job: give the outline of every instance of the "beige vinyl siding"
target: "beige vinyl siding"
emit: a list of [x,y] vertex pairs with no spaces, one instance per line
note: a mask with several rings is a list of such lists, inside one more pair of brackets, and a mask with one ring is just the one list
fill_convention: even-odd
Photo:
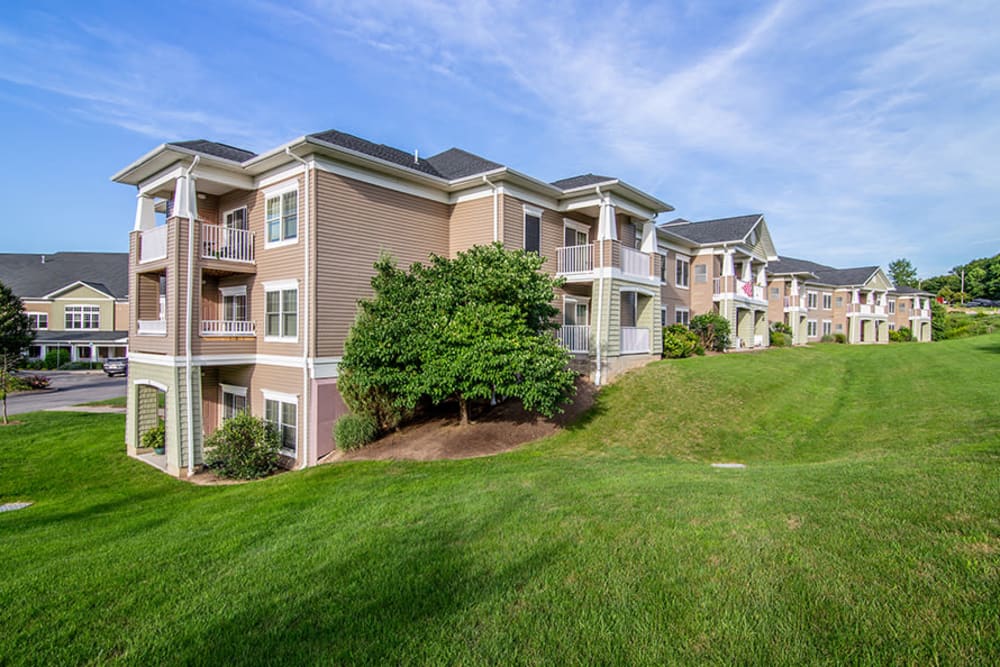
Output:
[[508,249],[523,249],[524,233],[524,215],[523,202],[509,195],[500,196],[501,208],[500,218],[502,225],[501,238],[504,246]]
[[[776,278],[767,282],[766,293],[768,304],[768,309],[767,314],[769,322],[785,322],[784,303],[786,296],[790,296],[790,282],[783,278]],[[778,296],[772,300],[771,293],[772,288],[778,290]]]
[[[319,357],[342,355],[344,341],[355,319],[358,299],[371,296],[370,279],[374,272],[373,266],[383,251],[389,253],[402,268],[417,262],[426,262],[430,254],[446,255],[450,252],[449,233],[450,207],[446,204],[379,187],[323,171],[316,171],[317,223],[316,227],[315,320],[317,335],[315,355]],[[485,221],[490,234],[492,220]]]
[[475,245],[485,245],[493,242],[493,195],[458,203],[452,207],[450,223],[449,248],[449,257],[455,257],[458,252],[465,251]]
[[116,302],[114,306],[114,315],[113,330],[127,331],[129,327],[129,305],[127,301],[123,302]]
[[[702,314],[714,312],[713,291],[713,280],[721,271],[721,259],[713,255],[692,256],[690,271],[690,313],[691,317]],[[706,265],[706,282],[699,284],[695,278],[697,265]]]

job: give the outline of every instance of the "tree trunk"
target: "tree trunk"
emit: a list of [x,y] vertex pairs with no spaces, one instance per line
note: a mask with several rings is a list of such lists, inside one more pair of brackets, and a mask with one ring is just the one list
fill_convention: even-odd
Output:
[[459,397],[460,419],[460,425],[467,425],[470,423],[469,414],[469,407],[468,400],[462,397]]
[[0,395],[2,395],[2,402],[3,422],[4,426],[8,424],[7,399],[7,356],[5,353],[0,360]]

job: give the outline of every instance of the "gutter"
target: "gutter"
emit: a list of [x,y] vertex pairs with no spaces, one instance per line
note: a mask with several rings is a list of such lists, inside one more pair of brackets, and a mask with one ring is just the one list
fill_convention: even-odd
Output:
[[495,243],[499,241],[498,212],[498,186],[491,182],[485,174],[481,177],[483,181],[492,188],[493,196],[493,242]]
[[305,214],[303,218],[303,239],[304,245],[303,304],[304,304],[302,321],[303,337],[302,357],[303,361],[303,377],[302,424],[301,428],[303,447],[303,468],[309,467],[309,419],[310,415],[309,406],[309,347],[310,339],[309,318],[311,307],[309,283],[310,271],[310,253],[308,230],[308,225],[310,210],[309,184],[311,167],[309,162],[292,152],[289,147],[285,147],[285,154],[303,165],[304,183],[304,190],[303,194]]
[[194,260],[194,229],[196,222],[190,197],[196,196],[195,189],[191,183],[191,173],[200,161],[200,155],[196,155],[191,164],[184,172],[185,184],[188,190],[187,197],[187,215],[189,223],[188,236],[188,257],[186,295],[186,304],[185,363],[186,415],[188,442],[188,476],[194,476],[194,438],[191,366],[192,350],[192,312]]
[[[600,265],[599,282],[599,289],[597,297],[597,304],[596,341],[596,364],[595,383],[597,387],[601,386],[602,377],[601,352],[601,325],[603,313],[603,309],[604,261],[604,238],[598,238],[599,248]],[[599,199],[603,196],[598,184],[595,189]],[[600,230],[600,219],[598,225]]]

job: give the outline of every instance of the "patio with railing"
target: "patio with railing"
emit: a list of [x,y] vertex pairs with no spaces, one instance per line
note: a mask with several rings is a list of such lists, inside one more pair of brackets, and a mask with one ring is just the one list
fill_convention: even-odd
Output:
[[572,353],[585,353],[589,352],[590,330],[590,326],[586,325],[564,325],[556,331],[557,338],[562,346]]
[[651,348],[650,345],[650,330],[647,328],[629,327],[621,327],[620,332],[620,345],[622,354],[637,353],[649,353]]

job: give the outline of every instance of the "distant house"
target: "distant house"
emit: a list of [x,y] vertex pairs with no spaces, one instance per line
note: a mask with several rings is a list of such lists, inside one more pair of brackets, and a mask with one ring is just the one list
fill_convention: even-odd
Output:
[[919,342],[926,342],[931,341],[931,301],[936,297],[933,293],[906,286],[897,286],[888,292],[889,322],[890,330],[897,330],[903,328],[909,328],[914,339]]
[[28,358],[42,359],[50,349],[67,349],[72,361],[100,361],[109,357],[126,356],[128,343],[128,253],[59,252],[52,255],[0,253],[0,281],[9,287],[20,298],[36,332],[35,340],[28,350]]

